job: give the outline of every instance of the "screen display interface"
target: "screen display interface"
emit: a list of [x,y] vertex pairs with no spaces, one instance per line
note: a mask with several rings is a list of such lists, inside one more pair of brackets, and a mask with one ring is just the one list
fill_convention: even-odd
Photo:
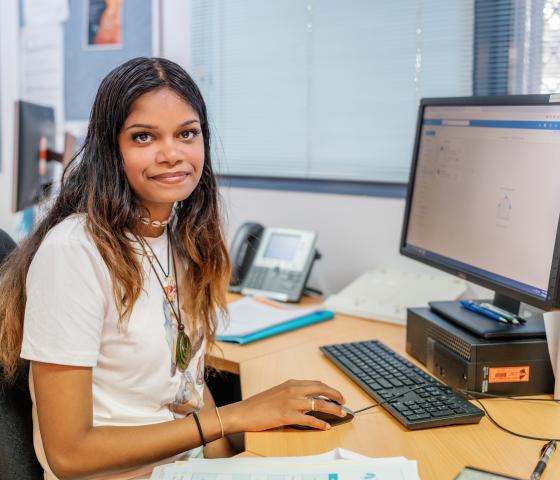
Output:
[[560,210],[560,105],[526,105],[519,106],[426,106],[424,112],[406,240],[407,247],[422,255],[464,268],[546,299],[548,290]]
[[294,259],[296,251],[300,241],[300,237],[296,235],[276,234],[272,234],[264,254],[265,258],[278,260],[291,261]]

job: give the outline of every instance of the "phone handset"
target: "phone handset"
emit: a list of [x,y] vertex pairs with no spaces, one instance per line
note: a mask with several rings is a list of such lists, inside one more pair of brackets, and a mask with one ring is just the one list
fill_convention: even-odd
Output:
[[235,292],[241,292],[243,281],[247,275],[255,257],[264,229],[263,225],[253,222],[246,222],[239,227],[232,241],[230,249],[230,254],[232,265],[232,272],[230,280],[230,291]]

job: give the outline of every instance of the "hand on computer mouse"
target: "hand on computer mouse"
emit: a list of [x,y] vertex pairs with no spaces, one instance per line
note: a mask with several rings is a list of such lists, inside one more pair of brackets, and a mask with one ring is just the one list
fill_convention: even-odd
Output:
[[[341,405],[334,400],[323,397],[313,397],[316,401],[320,400],[325,402],[334,404],[342,410],[345,414],[344,416],[336,415],[318,410],[309,411],[305,414],[326,422],[332,427],[352,421],[354,417],[354,412],[347,407]],[[297,429],[306,430],[315,429],[312,427],[301,425],[290,425],[289,427]]]
[[306,414],[313,411],[344,418],[346,413],[341,405],[346,402],[339,391],[319,381],[290,380],[284,383],[240,402],[230,404],[220,408],[224,425],[224,429],[232,433],[240,431],[260,431],[283,426],[299,425],[316,429],[327,430],[332,426],[325,420]]

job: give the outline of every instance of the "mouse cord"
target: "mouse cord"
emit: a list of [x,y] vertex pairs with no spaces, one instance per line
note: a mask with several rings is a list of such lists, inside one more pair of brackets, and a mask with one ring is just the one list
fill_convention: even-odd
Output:
[[560,404],[560,399],[548,398],[537,398],[519,395],[503,395],[486,393],[464,389],[457,389],[457,391],[461,393],[470,398],[477,399],[477,397],[483,397],[499,399],[503,399],[521,401],[553,402]]
[[[532,436],[512,431],[495,420],[478,397],[498,398],[521,401],[535,401],[560,403],[560,401],[555,399],[547,399],[529,398],[521,396],[508,396],[491,394],[472,391],[464,389],[459,389],[456,391],[463,393],[466,397],[475,401],[481,408],[491,423],[504,432],[518,437],[531,440],[546,441],[554,440],[560,442],[560,439],[556,438],[551,438]],[[420,385],[403,391],[391,398],[354,411],[354,415],[358,414],[373,408],[392,402],[406,394],[417,389],[425,387],[423,385]]]
[[533,436],[515,432],[503,426],[493,418],[479,398],[476,398],[479,396],[491,398],[500,398],[521,401],[530,401],[553,402],[558,403],[558,400],[552,399],[540,399],[512,396],[506,396],[496,395],[461,389],[457,391],[464,393],[469,398],[475,401],[479,405],[486,415],[491,423],[504,432],[518,437],[531,440],[546,441],[555,441],[560,442],[560,439],[556,438],[549,438]]
[[358,414],[370,409],[389,403],[391,403],[406,394],[415,390],[426,387],[422,384],[408,389],[406,389],[399,393],[389,399],[373,404],[361,409],[353,411],[354,415]]

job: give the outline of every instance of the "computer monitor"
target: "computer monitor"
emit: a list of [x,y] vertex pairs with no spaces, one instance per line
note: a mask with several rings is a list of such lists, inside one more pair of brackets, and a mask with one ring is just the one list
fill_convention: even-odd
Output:
[[545,310],[560,306],[558,278],[560,259],[559,224],[560,208],[560,95],[528,95],[522,96],[451,98],[424,98],[420,104],[400,248],[402,254],[495,291],[494,303],[517,314],[520,301]]
[[40,177],[39,164],[41,138],[46,138],[45,153],[48,148],[53,149],[55,138],[55,123],[54,108],[22,101],[17,101],[15,109],[15,128],[14,161],[12,211],[16,212],[37,204],[41,198],[45,187],[45,181]]

